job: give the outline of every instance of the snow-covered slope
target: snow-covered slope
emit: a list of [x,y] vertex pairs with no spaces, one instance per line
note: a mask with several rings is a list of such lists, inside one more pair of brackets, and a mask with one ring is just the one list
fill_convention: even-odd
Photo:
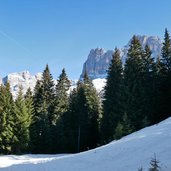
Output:
[[98,78],[93,80],[92,79],[93,84],[97,91],[97,92],[101,92],[106,84],[106,79]]
[[149,168],[149,163],[151,159],[155,154],[160,162],[160,166],[162,167],[162,171],[170,171],[171,169],[171,118],[168,119],[160,123],[160,124],[149,127],[146,128],[127,136],[117,141],[114,141],[104,146],[85,152],[77,154],[61,156],[55,155],[34,155],[12,156],[0,156],[0,170],[5,171],[137,171],[138,168],[142,166],[145,171]]

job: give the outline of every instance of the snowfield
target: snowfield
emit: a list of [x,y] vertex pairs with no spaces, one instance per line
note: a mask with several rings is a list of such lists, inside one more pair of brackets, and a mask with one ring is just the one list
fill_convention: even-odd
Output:
[[88,151],[76,154],[66,155],[26,155],[18,156],[12,155],[0,156],[0,170],[5,171],[137,171],[139,167],[143,167],[145,171],[147,171],[149,167],[149,163],[152,157],[156,154],[157,158],[160,162],[160,166],[162,167],[162,171],[171,171],[171,118],[167,119],[159,124],[149,127],[143,129],[139,131],[125,137],[117,141],[114,141],[104,146]]

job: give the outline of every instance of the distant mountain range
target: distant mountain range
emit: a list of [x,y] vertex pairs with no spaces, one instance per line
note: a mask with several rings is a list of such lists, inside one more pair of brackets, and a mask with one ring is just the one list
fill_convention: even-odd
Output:
[[[92,49],[89,54],[88,57],[83,66],[82,72],[80,78],[82,78],[85,72],[86,71],[91,79],[92,79],[95,86],[99,93],[103,88],[105,84],[106,73],[106,69],[107,70],[112,57],[113,51],[114,50],[108,50],[106,51],[102,48],[95,48],[97,49]],[[8,81],[10,83],[11,87],[11,91],[14,97],[15,98],[16,98],[18,93],[19,87],[23,88],[24,95],[29,87],[33,90],[37,81],[41,79],[43,73],[39,73],[35,75],[31,75],[28,71],[22,71],[24,72],[14,73],[8,74],[7,76],[1,79],[0,80],[0,84],[4,84]],[[156,36],[137,36],[141,43],[143,47],[147,44],[151,48],[153,57],[156,57],[161,54],[162,43],[161,39]],[[121,57],[124,64],[126,62],[125,61],[131,40],[130,40],[127,45],[120,49],[121,51]],[[76,85],[76,81],[72,81],[72,87],[73,89]],[[56,85],[56,80],[54,80],[54,81]]]
[[19,88],[22,87],[24,95],[29,87],[30,87],[33,92],[33,90],[36,84],[37,80],[40,80],[42,77],[42,73],[39,73],[35,75],[31,75],[28,71],[22,71],[24,72],[13,73],[9,74],[5,77],[0,80],[1,83],[6,84],[4,83],[9,82],[11,86],[11,91],[13,95],[14,98],[16,98],[18,94]]

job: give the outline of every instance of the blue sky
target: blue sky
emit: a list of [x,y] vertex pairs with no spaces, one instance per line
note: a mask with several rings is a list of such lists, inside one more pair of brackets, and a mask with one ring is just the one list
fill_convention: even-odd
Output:
[[106,49],[114,49],[115,46],[121,47],[125,45],[132,36],[133,34],[150,35],[156,35],[163,38],[164,30],[167,27],[170,32],[171,30],[171,0],[84,0],[4,0],[0,0],[0,77],[12,72],[17,72],[25,70],[29,70],[33,74],[38,72],[42,72],[47,62],[55,79],[58,77],[63,67],[65,67],[68,75],[72,79],[77,79],[81,73],[83,64],[91,48],[102,47]]

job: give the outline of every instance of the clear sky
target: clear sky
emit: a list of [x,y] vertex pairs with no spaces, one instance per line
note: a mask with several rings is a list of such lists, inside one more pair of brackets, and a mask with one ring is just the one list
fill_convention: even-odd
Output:
[[83,64],[91,48],[102,47],[106,49],[114,49],[115,46],[121,47],[125,45],[132,36],[133,34],[150,35],[156,35],[163,38],[164,30],[166,26],[171,33],[171,0],[0,0],[0,77],[4,76],[9,73],[27,70],[34,74],[38,72],[42,72],[47,62],[55,79],[59,76],[63,67],[65,67],[68,75],[72,79],[77,79],[81,73]]

